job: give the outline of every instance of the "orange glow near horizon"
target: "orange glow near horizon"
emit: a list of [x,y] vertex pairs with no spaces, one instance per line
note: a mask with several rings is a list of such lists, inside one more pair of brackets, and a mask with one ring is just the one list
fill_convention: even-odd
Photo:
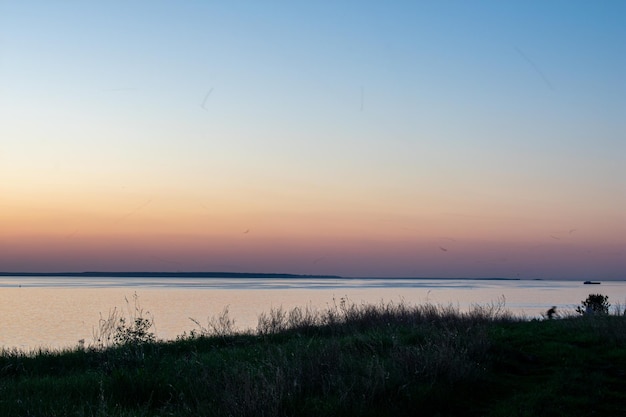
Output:
[[546,239],[563,243],[584,241],[591,246],[599,243],[621,244],[624,228],[616,227],[620,220],[618,216],[579,217],[576,221],[538,213],[536,217],[523,213],[501,214],[503,212],[471,214],[427,211],[400,214],[392,211],[378,208],[370,210],[354,205],[339,207],[280,206],[254,206],[235,202],[218,204],[189,199],[184,200],[144,197],[135,197],[131,199],[102,201],[93,200],[79,205],[72,202],[29,202],[3,206],[2,233],[8,237],[31,236],[113,236],[118,235],[143,236],[166,235],[235,236],[248,230],[254,231],[249,235],[265,238],[279,237],[295,240],[310,240],[350,238],[377,239],[391,242],[418,239],[423,241],[443,238],[478,241],[484,240],[525,243],[539,242]]

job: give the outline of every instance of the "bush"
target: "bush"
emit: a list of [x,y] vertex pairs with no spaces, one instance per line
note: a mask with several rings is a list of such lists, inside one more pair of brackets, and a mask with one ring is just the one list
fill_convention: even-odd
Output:
[[136,317],[132,319],[127,323],[126,319],[122,317],[119,319],[113,339],[116,345],[135,344],[139,344],[153,342],[155,341],[155,334],[149,330],[154,325],[151,319],[140,317]]
[[106,348],[111,346],[138,345],[157,341],[155,335],[151,330],[154,326],[153,319],[149,312],[146,312],[139,306],[137,293],[133,295],[133,307],[126,298],[127,309],[129,317],[125,317],[123,313],[115,307],[106,318],[101,317],[99,322],[98,329],[94,330],[94,343],[96,348]]
[[599,294],[590,294],[587,299],[581,302],[582,304],[576,308],[576,312],[580,314],[598,314],[607,315],[609,312],[610,304],[608,301],[608,296],[603,295]]

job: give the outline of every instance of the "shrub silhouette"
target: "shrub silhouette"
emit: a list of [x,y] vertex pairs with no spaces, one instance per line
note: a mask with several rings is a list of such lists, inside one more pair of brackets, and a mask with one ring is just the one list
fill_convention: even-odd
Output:
[[155,335],[149,330],[153,325],[153,320],[142,317],[136,317],[127,322],[127,320],[123,317],[119,319],[113,338],[116,345],[136,344],[140,344],[154,342],[155,340]]
[[94,343],[97,348],[104,348],[112,346],[139,345],[155,342],[156,338],[152,330],[154,326],[153,318],[149,312],[145,312],[139,305],[137,293],[133,297],[133,306],[126,297],[127,311],[128,317],[121,311],[115,308],[109,312],[108,317],[104,318],[102,315],[97,329],[94,329]]
[[600,294],[590,294],[587,299],[581,302],[582,304],[576,308],[576,312],[580,314],[601,314],[605,315],[609,313],[610,304],[608,301],[608,296]]

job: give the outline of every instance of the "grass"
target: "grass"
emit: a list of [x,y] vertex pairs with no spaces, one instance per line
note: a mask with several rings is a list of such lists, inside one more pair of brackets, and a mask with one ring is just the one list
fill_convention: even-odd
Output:
[[[173,341],[153,341],[144,320],[139,322],[142,333],[133,324],[140,315],[124,320],[123,338],[103,337],[113,343],[58,351],[23,352],[4,349],[0,354],[0,416],[314,416],[325,415],[352,416],[522,416],[625,415],[626,396],[626,319],[623,315],[571,316],[557,320],[531,321],[509,315],[500,304],[476,306],[467,314],[452,307],[398,303],[359,306],[343,299],[324,311],[299,308],[287,311],[278,308],[260,316],[255,332],[235,333],[227,312]],[[113,322],[103,319],[104,328],[115,329],[121,318],[117,315]]]

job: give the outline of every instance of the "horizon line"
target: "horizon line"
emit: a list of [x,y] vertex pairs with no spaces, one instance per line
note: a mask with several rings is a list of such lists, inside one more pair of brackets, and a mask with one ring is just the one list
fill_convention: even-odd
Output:
[[[236,272],[214,271],[179,271],[175,272],[167,271],[77,271],[71,272],[67,271],[63,272],[14,272],[0,271],[0,277],[43,277],[47,276],[54,277],[59,277],[63,276],[72,277],[134,277],[139,278],[146,277],[172,277],[215,278],[314,278],[337,279],[408,279],[457,280],[524,280],[539,281],[546,280],[577,281],[582,280],[579,278],[566,278],[560,279],[538,278],[507,277],[497,276],[471,277],[443,277],[421,276],[345,276],[330,274],[299,274],[279,272]],[[619,281],[619,279],[610,279],[611,281],[615,280]]]

